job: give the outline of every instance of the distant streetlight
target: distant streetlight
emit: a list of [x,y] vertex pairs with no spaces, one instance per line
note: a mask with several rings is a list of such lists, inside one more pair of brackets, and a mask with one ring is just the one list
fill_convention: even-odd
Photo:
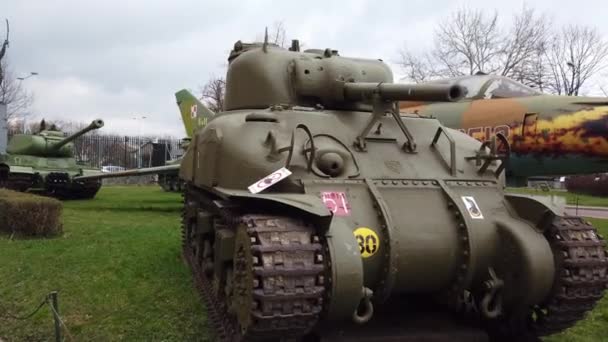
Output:
[[144,121],[142,121],[148,117],[145,116],[136,116],[131,119],[138,121],[136,120],[142,120],[140,125],[138,125],[139,132],[139,136],[141,136],[143,135]]
[[[143,116],[136,116],[131,118],[134,120],[142,120],[140,125],[138,125],[138,139],[146,140],[143,137],[144,120],[148,117],[141,115]],[[142,161],[141,154],[142,141],[138,141],[138,150],[137,154],[138,168],[142,168],[141,161]]]
[[21,77],[16,78],[21,81],[25,80],[33,76],[37,76],[38,74],[38,72],[29,72],[31,73],[27,76]]
[[[18,77],[17,80],[19,80],[21,82],[31,77],[39,75],[38,72],[30,72],[30,74],[26,76],[22,77]],[[23,132],[24,133],[26,133],[26,118],[24,115],[22,124]]]

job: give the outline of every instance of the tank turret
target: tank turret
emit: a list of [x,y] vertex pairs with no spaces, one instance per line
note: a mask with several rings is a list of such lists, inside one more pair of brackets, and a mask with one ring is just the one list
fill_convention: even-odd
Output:
[[370,111],[374,93],[384,101],[408,100],[413,101],[455,101],[462,97],[463,91],[459,86],[394,84],[392,72],[382,60],[341,57],[336,50],[327,49],[322,53],[317,50],[309,50],[302,52],[283,49],[270,44],[261,49],[259,44],[245,44],[237,42],[229,59],[230,64],[227,76],[225,106],[227,110],[247,108],[265,108],[277,104],[314,107],[320,105],[327,109],[340,109]]
[[45,157],[71,157],[73,153],[71,146],[68,144],[88,132],[103,127],[105,123],[100,119],[95,119],[88,126],[67,137],[63,137],[63,133],[59,131],[45,130],[36,135],[22,134],[15,135],[11,140],[6,151],[10,154],[16,154]]

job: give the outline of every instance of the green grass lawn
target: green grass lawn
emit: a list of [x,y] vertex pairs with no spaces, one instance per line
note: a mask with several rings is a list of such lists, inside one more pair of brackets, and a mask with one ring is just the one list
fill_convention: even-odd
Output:
[[547,191],[543,191],[539,189],[523,188],[507,188],[506,190],[507,192],[516,193],[538,195],[553,195],[565,197],[567,204],[571,205],[575,205],[578,197],[578,205],[583,206],[599,206],[608,207],[608,197],[598,197],[594,196],[571,193],[566,191],[559,191],[553,190]]
[[[55,239],[8,240],[8,236],[0,234],[0,338],[7,341],[53,341],[53,324],[49,310],[46,306],[30,320],[16,321],[3,315],[5,309],[17,316],[32,309],[50,291],[59,290],[60,311],[76,341],[194,341],[209,340],[210,333],[206,321],[205,310],[194,288],[191,275],[180,256],[180,217],[181,199],[179,194],[165,193],[155,186],[139,187],[113,187],[103,187],[95,200],[64,202],[64,235]],[[608,339],[608,298],[604,299],[587,319],[568,331],[545,339],[551,342],[574,341],[599,341]],[[608,236],[608,220],[591,220],[603,235]]]
[[18,316],[30,310],[50,291],[58,290],[60,312],[75,339],[81,341],[204,340],[204,336],[209,336],[204,309],[194,288],[191,275],[180,256],[180,221],[181,195],[162,192],[158,186],[145,187],[104,187],[95,200],[64,202],[64,235],[60,238],[36,240],[8,240],[8,236],[0,236],[0,337],[8,341],[53,341],[53,323],[48,307],[42,310],[31,319],[24,321],[17,321],[1,316],[4,309]]

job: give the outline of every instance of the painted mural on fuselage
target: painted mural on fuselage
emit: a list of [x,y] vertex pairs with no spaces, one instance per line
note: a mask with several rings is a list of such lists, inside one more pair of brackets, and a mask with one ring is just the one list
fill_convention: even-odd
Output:
[[577,174],[608,172],[608,98],[572,96],[560,96],[544,94],[506,77],[490,75],[476,75],[438,81],[432,83],[456,83],[464,87],[466,95],[461,101],[453,103],[440,103],[400,102],[401,112],[414,113],[436,117],[446,126],[457,129],[483,141],[499,132],[504,134],[511,144],[512,154],[508,171],[511,175],[524,177],[533,176]]

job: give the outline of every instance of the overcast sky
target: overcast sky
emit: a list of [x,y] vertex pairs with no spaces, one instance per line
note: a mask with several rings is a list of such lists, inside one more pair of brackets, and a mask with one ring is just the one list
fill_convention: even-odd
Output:
[[[306,43],[306,48],[331,48],[339,50],[341,55],[380,58],[390,62],[397,60],[397,52],[405,43],[410,48],[428,48],[431,43],[434,26],[458,8],[464,6],[498,11],[502,22],[508,23],[511,16],[525,4],[551,16],[556,25],[581,23],[596,27],[604,37],[608,37],[608,0],[584,1],[481,1],[419,0],[369,1],[360,0],[336,1],[190,1],[114,0],[94,1],[72,0],[1,0],[0,18],[7,17],[11,25],[11,44],[7,54],[12,69],[19,77],[34,71],[40,76],[29,78],[23,84],[36,96],[30,109],[31,119],[43,117],[53,119],[87,121],[100,117],[106,121],[103,131],[124,134],[137,133],[183,136],[184,132],[174,98],[174,92],[185,87],[196,91],[211,75],[223,76],[228,53],[236,40],[251,41],[261,37],[265,27],[282,20],[287,32],[287,39],[297,38]],[[393,72],[399,76],[399,68],[393,65]],[[134,119],[145,115],[145,120]],[[2,26],[0,36],[5,36]]]

